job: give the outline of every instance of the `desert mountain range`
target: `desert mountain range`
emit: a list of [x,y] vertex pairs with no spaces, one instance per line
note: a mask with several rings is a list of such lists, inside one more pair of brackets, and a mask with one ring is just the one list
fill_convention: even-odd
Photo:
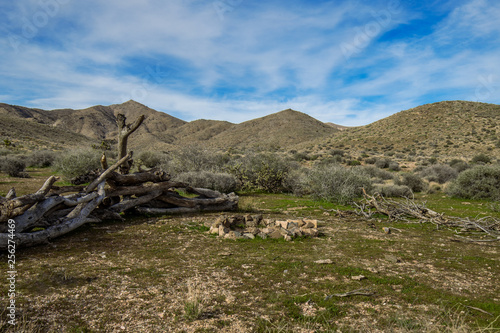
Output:
[[5,104],[0,104],[0,139],[7,139],[28,149],[50,148],[57,149],[98,144],[105,140],[114,140],[117,134],[116,115],[123,112],[131,123],[141,114],[145,115],[144,123],[130,139],[130,148],[148,150],[168,150],[185,145],[201,145],[224,149],[231,147],[261,149],[290,149],[314,151],[331,148],[353,149],[357,151],[369,150],[382,152],[390,150],[412,154],[436,155],[442,154],[459,156],[481,152],[500,157],[500,105],[461,101],[447,101],[424,105],[398,113],[368,125],[357,127],[346,127],[330,123],[324,123],[304,113],[289,109],[237,124],[224,121],[202,119],[188,122],[150,108],[134,101],[124,103],[107,106],[100,105],[80,110],[67,109],[45,110]]

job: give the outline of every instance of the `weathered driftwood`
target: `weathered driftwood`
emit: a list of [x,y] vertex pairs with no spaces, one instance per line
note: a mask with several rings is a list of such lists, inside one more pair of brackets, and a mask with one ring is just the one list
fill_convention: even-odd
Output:
[[[238,204],[238,197],[233,194],[226,195],[209,189],[193,188],[184,183],[171,181],[169,175],[163,171],[158,169],[132,174],[123,175],[113,171],[119,168],[121,163],[127,163],[133,154],[129,154],[103,172],[96,180],[86,187],[78,186],[57,187],[53,185],[58,178],[53,176],[49,178],[41,188],[35,193],[19,197],[3,198],[0,204],[0,249],[6,249],[10,238],[13,239],[18,247],[42,244],[73,230],[86,223],[99,222],[106,219],[124,220],[120,213],[132,210],[140,213],[157,214],[190,213],[206,211],[219,211],[236,209]],[[15,229],[13,237],[6,228],[8,219],[13,219],[15,223]],[[184,197],[177,193],[177,189],[198,195],[191,198]]]
[[[89,186],[69,186],[57,187],[53,185],[59,178],[51,176],[36,193],[17,197],[13,188],[5,198],[0,197],[0,249],[7,249],[9,242],[15,241],[17,247],[42,244],[67,233],[89,222],[99,222],[106,219],[124,220],[120,213],[132,210],[142,213],[159,214],[230,210],[237,208],[239,198],[233,194],[226,195],[209,189],[193,188],[184,183],[170,181],[170,175],[159,168],[130,174],[132,163],[132,152],[127,153],[127,139],[143,122],[145,116],[141,116],[132,124],[126,124],[126,116],[117,114],[119,159],[110,168],[104,153],[101,159],[102,172],[96,170]],[[187,198],[177,194],[176,189],[198,195],[194,198]],[[15,222],[15,231],[8,230],[8,222],[12,218]],[[119,169],[120,173],[114,171]]]
[[[142,123],[145,117],[146,116],[142,115],[136,119],[136,121],[132,124],[126,124],[126,117],[122,114],[117,114],[116,120],[118,127],[118,158],[121,159],[127,155],[127,144],[128,138]],[[123,163],[120,167],[120,173],[124,174],[128,174],[131,167],[131,163]]]
[[[473,219],[469,218],[449,217],[434,211],[426,207],[424,203],[418,203],[413,200],[406,198],[406,200],[394,200],[388,199],[377,193],[370,195],[364,192],[364,202],[354,203],[357,208],[356,213],[366,218],[372,218],[375,212],[388,216],[390,220],[409,221],[412,219],[421,222],[429,222],[434,224],[438,227],[447,227],[456,229],[456,236],[466,241],[482,243],[489,242],[496,242],[500,241],[500,220],[489,216]],[[458,235],[471,232],[480,232],[481,238],[472,238]]]

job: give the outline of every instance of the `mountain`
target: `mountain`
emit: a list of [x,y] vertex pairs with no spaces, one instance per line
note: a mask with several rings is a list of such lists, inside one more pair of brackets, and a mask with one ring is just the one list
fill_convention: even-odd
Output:
[[335,139],[335,145],[359,151],[368,150],[382,152],[401,152],[416,156],[422,155],[426,156],[439,155],[471,157],[480,153],[484,153],[494,156],[500,156],[500,105],[463,101],[445,101],[420,106],[400,112],[365,126],[344,129]]
[[210,143],[215,146],[220,148],[229,147],[236,147],[243,148],[248,147],[265,149],[288,148],[309,141],[329,137],[338,132],[335,128],[327,125],[304,113],[288,109],[282,111],[235,125],[222,132],[210,139]]
[[322,122],[304,113],[289,109],[237,124],[221,121],[203,119],[187,122],[133,101],[107,106],[100,105],[80,110],[62,109],[49,111],[5,104],[0,104],[0,140],[8,139],[29,149],[45,147],[56,149],[99,144],[104,140],[115,140],[117,134],[116,115],[123,112],[131,124],[139,115],[145,115],[145,120],[129,141],[130,148],[137,150],[169,150],[188,145],[200,145],[225,149],[230,147],[269,150],[305,150],[316,153],[335,148],[350,150],[352,154],[370,152],[389,155],[399,153],[411,156],[443,156],[470,157],[482,152],[492,156],[500,157],[500,105],[461,101],[448,101],[428,104],[400,112],[365,126],[348,127]]

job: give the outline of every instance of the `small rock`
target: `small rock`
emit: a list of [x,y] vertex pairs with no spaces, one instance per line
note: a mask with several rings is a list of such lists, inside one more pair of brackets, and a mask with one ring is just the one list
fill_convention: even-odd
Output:
[[243,236],[243,238],[252,239],[256,238],[254,237],[256,236],[252,233],[244,233]]
[[383,227],[383,231],[387,234],[390,234],[391,233],[391,229],[387,227]]
[[400,259],[395,256],[390,254],[386,254],[385,257],[386,260],[393,263],[400,263],[401,261],[401,259]]
[[264,240],[268,238],[268,235],[265,233],[262,232],[257,235],[257,236]]
[[313,228],[317,229],[318,227],[318,221],[316,220],[309,219],[305,219],[302,221],[306,224],[302,227],[307,228]]
[[314,263],[319,264],[333,264],[333,261],[330,259],[323,259],[325,260],[320,260],[314,261]]
[[299,224],[296,222],[290,221],[290,223],[289,221],[286,229],[291,230],[291,229],[295,229],[299,228]]
[[360,276],[352,276],[351,279],[353,280],[360,281],[364,279],[366,279],[366,277],[362,275],[358,275]]
[[268,236],[273,239],[278,239],[283,237],[282,233],[279,231],[275,229],[276,230],[273,230],[270,234],[269,232]]
[[306,236],[315,237],[319,235],[319,233],[317,229],[301,228],[301,232]]
[[221,224],[220,226],[219,224],[219,228],[218,230],[219,236],[223,236],[229,232],[229,228],[225,227]]
[[285,241],[292,241],[292,237],[289,235],[285,235],[284,237]]

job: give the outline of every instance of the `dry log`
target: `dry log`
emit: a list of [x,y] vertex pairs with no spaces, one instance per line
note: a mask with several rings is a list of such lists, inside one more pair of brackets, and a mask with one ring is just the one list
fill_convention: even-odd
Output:
[[145,172],[141,172],[130,174],[123,175],[118,173],[112,173],[108,178],[108,180],[112,180],[115,186],[119,186],[136,185],[148,182],[152,182],[155,183],[168,181],[171,178],[169,174],[160,169],[155,169]]
[[123,212],[129,209],[146,203],[154,199],[162,194],[162,191],[158,190],[151,193],[134,199],[130,199],[124,200],[121,202],[110,207],[109,209],[111,212],[118,213]]
[[163,214],[188,213],[193,213],[205,211],[218,211],[233,210],[237,207],[238,203],[238,197],[233,194],[231,195],[223,195],[218,203],[214,204],[205,204],[201,203],[193,207],[185,207],[165,208],[143,207],[137,207],[136,210],[140,213],[160,215]]
[[175,192],[169,192],[157,198],[164,202],[182,207],[198,207],[210,205],[214,205],[221,204],[228,200],[227,197],[222,196],[222,195],[216,198],[189,198],[183,197],[179,195]]
[[146,184],[134,186],[124,186],[106,190],[106,197],[129,195],[141,195],[149,193],[158,190],[165,191],[171,188],[182,188],[186,187],[186,184],[178,182],[169,181],[163,182],[150,184]]
[[11,199],[0,203],[0,222],[7,222],[10,218],[18,216],[22,214],[36,203],[45,199],[45,195],[49,192],[51,187],[58,179],[57,177],[51,175],[46,181],[42,187],[35,193]]
[[128,161],[128,160],[132,158],[133,153],[132,151],[127,154],[127,155],[123,157],[112,166],[104,171],[99,177],[90,184],[88,186],[85,190],[86,193],[90,193],[92,191],[103,181],[109,176],[113,173],[112,172]]
[[16,196],[15,188],[11,188],[7,194],[5,198],[5,199],[10,200],[16,198],[17,194]]
[[[118,127],[118,158],[121,159],[127,155],[127,144],[128,138],[142,123],[145,117],[146,116],[142,115],[136,119],[136,121],[132,124],[126,124],[126,117],[122,114],[117,114],[116,120]],[[128,174],[131,167],[131,163],[127,163],[120,166],[120,173],[124,174]]]
[[[90,214],[99,204],[105,195],[104,187],[105,183],[103,182],[98,185],[98,196],[89,202],[80,204],[68,216],[66,220],[59,224],[51,226],[44,230],[31,233],[24,233],[16,232],[14,238],[17,247],[26,246],[32,246],[46,243],[51,240],[67,233],[79,227],[87,222],[87,218]],[[9,241],[9,233],[2,233],[0,236],[0,248],[5,249],[7,248]],[[78,213],[72,213],[76,211]]]

